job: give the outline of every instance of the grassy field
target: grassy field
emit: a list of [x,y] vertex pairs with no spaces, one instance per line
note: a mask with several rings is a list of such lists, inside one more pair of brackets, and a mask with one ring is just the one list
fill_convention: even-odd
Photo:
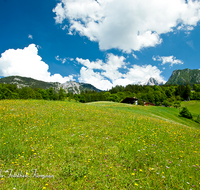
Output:
[[134,106],[116,103],[101,102],[87,104],[59,101],[19,100],[6,100],[0,102],[0,189],[10,190],[11,189],[76,189],[200,189],[200,131],[199,124],[187,119],[178,117],[178,109],[171,108]]
[[[179,117],[179,112],[181,109],[161,107],[159,106],[137,106],[126,104],[122,104],[111,102],[92,102],[94,103],[89,103],[87,104],[108,108],[119,110],[123,110],[126,111],[131,112],[134,114],[139,114],[155,118],[159,118],[159,119],[173,123],[176,123],[186,125],[192,127],[196,127],[200,129],[200,125],[193,121],[182,117]],[[189,107],[188,106],[184,101],[182,107],[185,106]],[[199,107],[197,107],[196,111],[197,113],[200,108],[200,107]],[[191,105],[191,107],[189,109],[190,111],[193,110]],[[192,112],[193,115],[196,115],[194,114],[196,113]],[[199,106],[200,106],[200,102],[199,101]]]
[[192,100],[194,101],[189,101],[183,102],[182,101],[181,106],[183,106],[187,107],[190,112],[191,112],[194,117],[195,115],[195,117],[199,115],[200,117],[200,101],[196,101]]

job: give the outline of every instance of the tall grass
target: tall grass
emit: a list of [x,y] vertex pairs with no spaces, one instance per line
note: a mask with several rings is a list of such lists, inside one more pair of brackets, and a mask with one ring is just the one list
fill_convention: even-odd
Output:
[[[138,107],[140,112],[128,111],[125,109],[114,109],[106,105],[96,106],[89,104],[85,104],[65,102],[30,100],[6,100],[0,102],[0,181],[0,188],[3,189],[200,189],[200,155],[199,151],[200,147],[200,130],[191,126],[183,125],[176,122],[170,122],[161,118],[146,114],[145,108]],[[118,103],[118,107],[124,106]]]

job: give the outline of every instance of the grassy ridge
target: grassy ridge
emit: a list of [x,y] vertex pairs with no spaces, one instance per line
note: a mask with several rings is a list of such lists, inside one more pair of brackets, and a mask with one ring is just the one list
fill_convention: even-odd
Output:
[[[27,100],[29,101],[18,100],[0,101],[0,168],[1,172],[0,177],[0,188],[5,189],[116,189],[200,189],[200,183],[199,153],[200,145],[200,128],[190,127],[187,121],[170,118],[173,122],[166,121],[168,117],[162,110],[157,112],[151,108],[139,107],[137,108],[120,104],[104,103],[98,104],[84,104],[65,102]],[[13,169],[12,174],[4,172],[9,169]],[[20,173],[27,176],[21,177],[15,177]]]

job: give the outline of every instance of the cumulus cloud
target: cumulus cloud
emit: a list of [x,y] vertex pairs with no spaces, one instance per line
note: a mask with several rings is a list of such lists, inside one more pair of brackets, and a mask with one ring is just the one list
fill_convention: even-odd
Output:
[[[63,29],[67,29],[68,33],[72,35],[77,32],[83,36],[87,36],[92,41],[98,42],[101,50],[105,50],[113,48],[117,48],[125,52],[129,53],[133,50],[140,50],[146,47],[153,47],[162,42],[160,36],[161,34],[170,32],[174,30],[193,30],[200,19],[200,2],[197,0],[188,0],[187,2],[184,0],[151,0],[153,1],[145,0],[73,0],[61,0],[52,11],[56,14],[55,18],[55,22],[59,24],[63,24]],[[66,18],[70,25],[64,25],[64,21]]]
[[[79,82],[88,83],[89,83],[100,89],[105,90],[112,88],[112,87],[117,85],[121,85],[125,86],[129,84],[136,84],[147,80],[151,77],[156,78],[157,80],[165,82],[162,76],[161,75],[162,71],[159,70],[156,66],[148,65],[138,66],[140,65],[133,65],[132,67],[128,68],[125,66],[130,64],[126,62],[126,61],[125,57],[121,56],[114,55],[110,53],[111,54],[108,54],[105,63],[101,60],[91,61],[87,59],[77,58],[75,59],[78,63],[83,65],[80,72]],[[122,68],[126,70],[125,74],[121,72],[118,70]]]
[[52,73],[48,72],[49,67],[46,63],[42,61],[42,59],[38,54],[38,49],[36,45],[34,44],[30,44],[29,46],[24,48],[25,49],[10,49],[1,54],[0,61],[0,76],[4,76],[4,77],[8,76],[17,75],[26,77],[30,77],[39,80],[41,80],[49,82],[59,82],[63,83],[70,80],[74,80],[72,75],[66,77],[62,77],[60,74],[56,74],[52,75],[50,74]]
[[184,64],[184,62],[178,59],[175,58],[177,57],[171,56],[158,56],[154,57],[153,55],[152,59],[155,61],[161,61],[162,62],[161,65],[163,65],[167,63],[170,63],[170,66],[173,66],[175,64]]

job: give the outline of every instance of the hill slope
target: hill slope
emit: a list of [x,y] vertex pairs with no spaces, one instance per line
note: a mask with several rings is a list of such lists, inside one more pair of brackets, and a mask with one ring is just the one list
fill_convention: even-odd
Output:
[[183,70],[174,70],[172,74],[166,84],[166,85],[173,84],[184,85],[188,84],[191,85],[196,84],[200,84],[200,70],[198,69],[191,70],[189,69],[185,69]]
[[[162,119],[167,116],[162,111],[163,117],[159,118],[155,111],[156,117],[151,115],[147,115],[148,110],[144,111],[145,107],[141,107],[138,113],[135,109],[140,107],[121,104],[112,103],[84,104],[59,101],[17,100],[5,100],[0,102],[0,137],[0,162],[1,176],[0,185],[1,189],[102,189],[200,189],[200,177],[199,179],[200,165],[199,161],[200,153],[200,130],[191,126],[186,120],[184,125],[179,123],[177,119],[175,123]],[[13,177],[8,177],[9,173],[5,172],[11,168]],[[21,172],[21,176],[15,177]]]

